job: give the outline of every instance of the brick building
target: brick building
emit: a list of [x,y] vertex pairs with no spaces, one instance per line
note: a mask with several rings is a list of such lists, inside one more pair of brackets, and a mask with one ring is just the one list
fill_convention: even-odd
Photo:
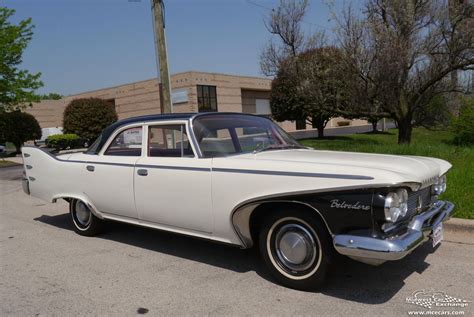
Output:
[[[267,115],[271,114],[269,100],[271,84],[271,80],[266,78],[190,71],[171,75],[173,112],[200,112],[205,111],[238,112]],[[42,128],[62,126],[63,114],[65,108],[71,100],[79,98],[97,97],[106,100],[115,106],[119,119],[142,115],[161,113],[158,83],[156,79],[146,80],[67,96],[60,100],[45,100],[35,104],[26,110],[37,118]],[[280,123],[285,130],[292,131],[299,129],[311,129],[311,127],[287,121]],[[327,127],[337,127],[339,121],[348,121],[341,118],[333,118]],[[349,125],[367,125],[366,120],[351,120]]]

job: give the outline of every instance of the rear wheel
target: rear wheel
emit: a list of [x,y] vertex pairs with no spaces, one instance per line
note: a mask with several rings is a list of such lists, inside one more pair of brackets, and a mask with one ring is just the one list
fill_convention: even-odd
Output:
[[314,290],[321,286],[324,281],[329,261],[329,255],[331,250],[330,237],[326,229],[317,218],[305,211],[301,210],[284,210],[275,213],[271,216],[265,219],[260,230],[259,239],[260,253],[268,269],[278,282],[285,286],[296,289],[305,290]]
[[73,224],[75,232],[81,235],[88,236],[95,236],[103,231],[103,220],[100,219],[93,214],[87,204],[80,200],[74,199],[70,201],[70,214]]

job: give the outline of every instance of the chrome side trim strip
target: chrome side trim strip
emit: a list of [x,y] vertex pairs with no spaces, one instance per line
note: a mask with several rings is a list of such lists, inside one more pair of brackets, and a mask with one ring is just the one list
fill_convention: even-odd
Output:
[[368,176],[357,175],[337,174],[315,173],[294,172],[280,171],[254,170],[239,169],[223,168],[213,168],[212,171],[219,172],[236,173],[255,174],[264,175],[287,176],[307,177],[324,178],[348,179],[361,180],[372,180],[375,178]]
[[[136,166],[134,164],[124,163],[120,163],[104,162],[86,161],[73,161],[71,162],[78,163],[88,164],[95,165],[93,164],[100,165],[108,165],[115,166],[128,167],[132,167]],[[61,160],[60,161],[66,162],[70,162],[72,161],[65,160]]]
[[209,168],[196,167],[178,166],[174,166],[156,165],[152,165],[138,164],[134,167],[141,168],[161,169],[181,170],[198,171],[209,172],[212,170]]
[[284,171],[251,170],[243,169],[221,168],[206,168],[196,167],[174,166],[156,165],[134,164],[121,163],[103,162],[89,161],[67,160],[58,159],[57,157],[42,149],[41,150],[56,160],[61,162],[65,162],[89,164],[108,165],[128,167],[153,168],[162,169],[184,170],[199,171],[233,173],[258,174],[258,175],[287,176],[305,177],[326,178],[347,179],[358,180],[372,180],[375,178],[368,176],[357,175],[337,174],[315,173],[292,172]]
[[[127,167],[151,168],[162,169],[185,170],[200,171],[204,171],[209,172],[212,170],[209,168],[194,167],[180,166],[175,166],[155,165],[133,164],[125,163],[103,162],[92,161],[66,160],[60,159],[55,156],[49,152],[43,149],[31,146],[24,146],[27,147],[32,147],[40,150],[49,155],[49,156],[57,161],[67,163],[75,163],[88,164],[107,165]],[[28,153],[24,153],[25,157],[26,155]],[[30,156],[30,154],[27,155]]]

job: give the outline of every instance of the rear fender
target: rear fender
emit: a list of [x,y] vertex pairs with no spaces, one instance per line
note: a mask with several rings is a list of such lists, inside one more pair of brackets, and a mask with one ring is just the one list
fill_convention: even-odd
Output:
[[66,199],[64,200],[70,199],[74,199],[79,200],[85,203],[89,208],[94,215],[100,219],[104,219],[103,215],[102,214],[94,205],[91,201],[88,196],[83,193],[78,194],[68,193],[64,193],[53,196],[52,201],[54,203],[59,199]]
[[88,201],[82,192],[80,186],[85,180],[85,163],[81,162],[59,159],[50,153],[35,147],[26,146],[22,148],[25,177],[28,182],[28,188],[31,196],[35,197],[48,202],[52,202],[56,199],[69,197],[71,198],[75,197]]

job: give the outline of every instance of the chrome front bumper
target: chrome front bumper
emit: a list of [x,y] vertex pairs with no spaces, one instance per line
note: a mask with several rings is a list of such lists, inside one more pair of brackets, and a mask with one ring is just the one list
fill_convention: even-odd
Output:
[[434,227],[448,219],[449,219],[454,209],[454,204],[447,201],[437,201],[432,208],[421,214],[414,217],[408,226],[407,232],[402,235],[393,237],[388,239],[382,239],[364,236],[350,235],[343,234],[341,235],[335,235],[333,241],[335,249],[340,253],[358,261],[374,265],[378,265],[388,261],[398,260],[403,258],[424,242],[428,240]]

